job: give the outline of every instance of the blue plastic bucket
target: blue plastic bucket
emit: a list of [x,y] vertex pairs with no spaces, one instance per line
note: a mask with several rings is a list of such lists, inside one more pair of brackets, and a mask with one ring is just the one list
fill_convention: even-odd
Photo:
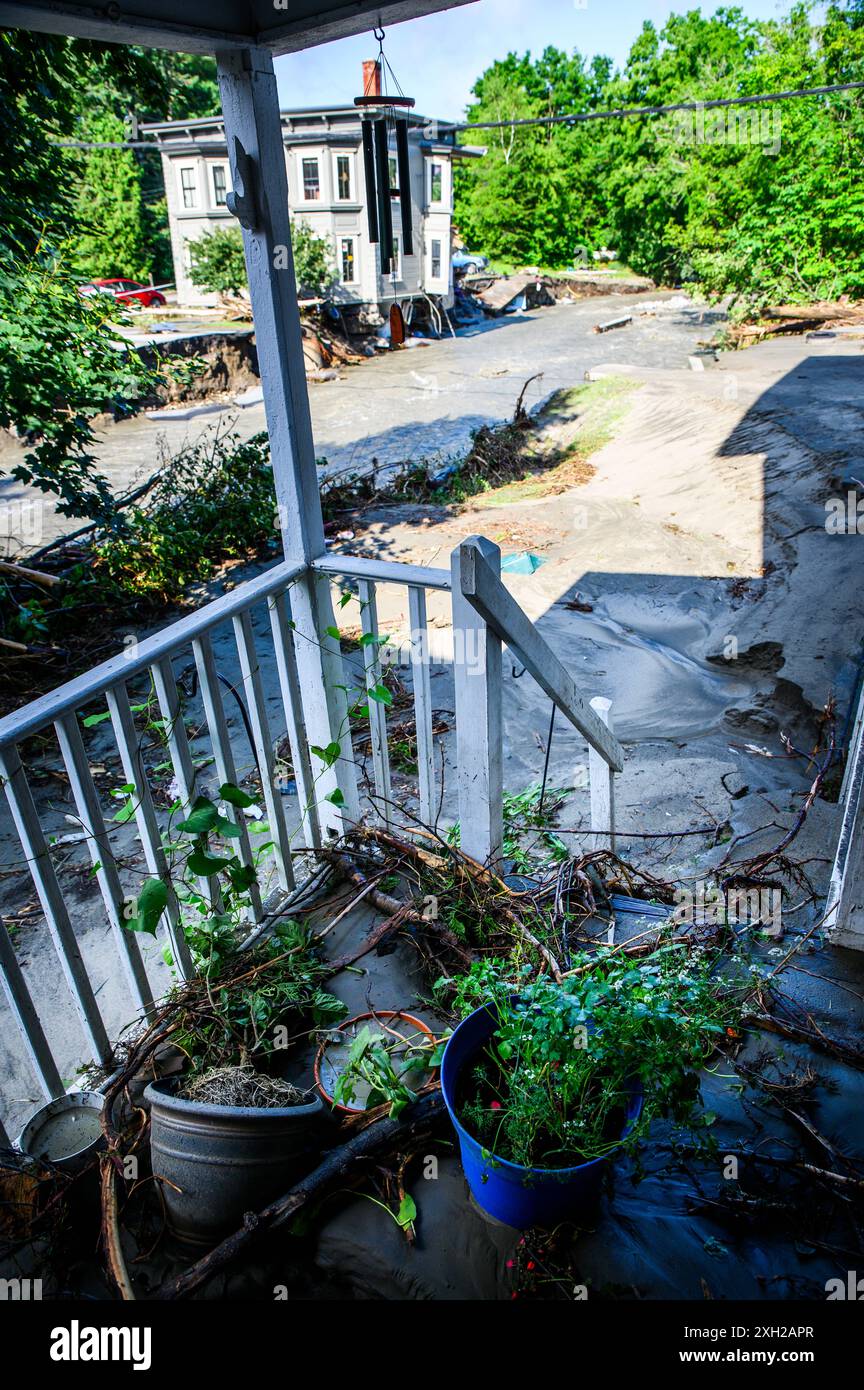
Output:
[[[491,1155],[465,1129],[456,1114],[457,1087],[463,1068],[474,1061],[497,1027],[497,1017],[485,1005],[467,1017],[449,1039],[442,1061],[441,1082],[445,1103],[459,1139],[463,1169],[471,1192],[478,1204],[492,1217],[520,1231],[533,1226],[552,1227],[594,1202],[599,1194],[606,1158],[600,1158],[573,1167],[557,1169],[528,1168]],[[641,1113],[643,1097],[640,1084],[634,1083],[626,1113],[622,1137],[626,1135]]]

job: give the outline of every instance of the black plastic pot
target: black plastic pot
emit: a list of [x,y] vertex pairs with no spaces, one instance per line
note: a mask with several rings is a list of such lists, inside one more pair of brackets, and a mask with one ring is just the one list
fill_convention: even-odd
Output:
[[210,1247],[242,1224],[245,1212],[256,1212],[283,1193],[315,1165],[325,1110],[318,1096],[304,1105],[286,1108],[262,1108],[222,1106],[181,1099],[173,1093],[175,1083],[157,1082],[147,1086],[144,1098],[151,1109],[151,1150],[153,1174],[167,1180],[160,1184],[171,1228],[180,1241]]

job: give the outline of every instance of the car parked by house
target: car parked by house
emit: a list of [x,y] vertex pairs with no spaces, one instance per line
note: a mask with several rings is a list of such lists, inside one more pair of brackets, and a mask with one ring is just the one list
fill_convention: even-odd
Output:
[[464,250],[453,253],[452,262],[454,273],[461,275],[476,274],[481,272],[489,266],[488,258],[478,253],[471,253]]
[[136,302],[144,307],[159,306],[166,304],[166,298],[159,290],[132,280],[119,278],[98,279],[81,286],[80,293],[87,296],[99,293],[111,294],[116,300],[131,305]]

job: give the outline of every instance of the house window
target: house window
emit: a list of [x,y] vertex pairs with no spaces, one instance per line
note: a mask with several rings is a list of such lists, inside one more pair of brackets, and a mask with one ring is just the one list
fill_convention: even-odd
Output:
[[319,163],[317,158],[303,158],[302,163],[302,176],[303,196],[306,201],[316,201],[320,199],[320,186]]
[[341,279],[343,284],[351,284],[356,282],[355,246],[355,239],[351,237],[342,237],[340,241],[340,257]]
[[440,279],[442,274],[442,259],[441,252],[442,244],[440,239],[432,239],[430,245],[430,278],[436,280]]
[[389,183],[391,191],[398,190],[398,171],[397,160],[395,156],[391,155],[388,160],[389,170]]
[[401,239],[399,234],[394,234],[392,239],[391,262],[391,273],[394,278],[400,282],[403,278],[403,272],[401,250]]
[[336,158],[336,179],[337,201],[352,201],[352,181],[351,156],[347,154],[338,154]]
[[226,206],[227,196],[227,178],[225,166],[221,165],[215,165],[212,170],[214,205],[218,207]]
[[430,203],[441,203],[443,200],[443,165],[439,162],[432,161],[429,166],[430,173],[429,178],[429,199]]
[[194,167],[185,167],[180,169],[180,176],[183,206],[188,209],[196,207],[197,195],[197,188],[196,171]]

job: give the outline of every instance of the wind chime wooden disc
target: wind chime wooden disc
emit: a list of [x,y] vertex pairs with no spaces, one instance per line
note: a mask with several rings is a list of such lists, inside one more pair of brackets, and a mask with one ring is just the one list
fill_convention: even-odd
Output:
[[406,326],[400,304],[395,303],[390,307],[389,314],[390,337],[391,345],[399,346],[404,343],[406,336]]

